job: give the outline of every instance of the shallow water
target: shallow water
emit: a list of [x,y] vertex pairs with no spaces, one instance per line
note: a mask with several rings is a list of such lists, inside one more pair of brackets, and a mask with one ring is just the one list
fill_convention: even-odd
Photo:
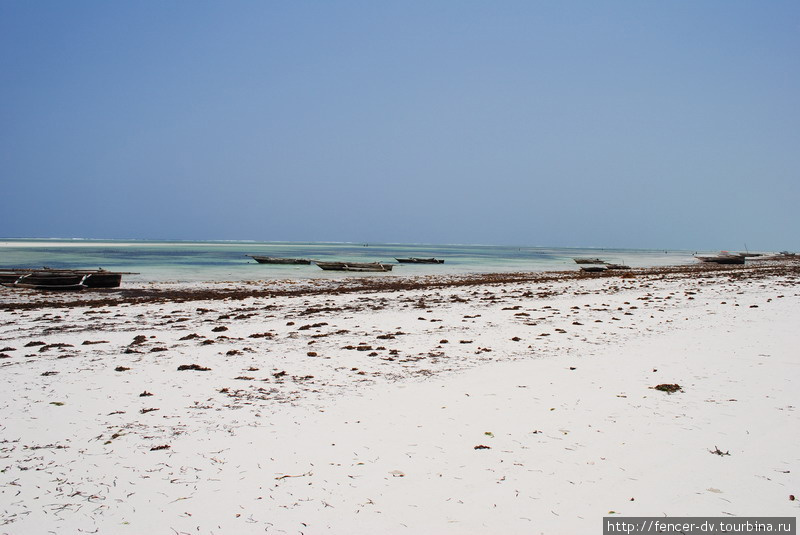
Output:
[[[5,239],[0,242],[0,268],[35,268],[45,266],[56,268],[90,269],[100,267],[110,270],[138,272],[123,279],[130,282],[169,281],[179,282],[241,280],[261,280],[353,277],[353,273],[323,271],[315,265],[279,265],[259,264],[245,255],[256,255],[313,259],[323,261],[385,262],[394,264],[393,271],[388,273],[359,273],[358,276],[408,276],[434,274],[457,274],[526,271],[573,270],[580,268],[572,259],[578,257],[598,257],[609,262],[622,263],[635,267],[646,267],[695,263],[692,251],[675,251],[628,249],[598,249],[522,247],[472,245],[386,244],[255,242],[180,242],[96,240]],[[397,257],[433,257],[446,260],[444,264],[430,265],[398,264]]]

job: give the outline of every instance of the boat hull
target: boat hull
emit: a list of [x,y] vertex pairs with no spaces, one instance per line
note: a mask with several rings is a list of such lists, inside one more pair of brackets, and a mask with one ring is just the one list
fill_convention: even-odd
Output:
[[384,264],[376,262],[372,263],[337,262],[315,262],[321,269],[329,271],[367,272],[386,272],[391,271],[393,266],[390,264]]
[[700,261],[706,263],[729,264],[745,264],[745,257],[737,255],[720,255],[722,256],[706,257],[695,257]]
[[444,264],[444,259],[428,258],[396,258],[397,262],[402,263],[428,264]]
[[295,265],[310,265],[312,260],[306,259],[282,258],[276,257],[269,257],[253,255],[246,255],[252,258],[258,263],[263,264],[272,264]]
[[79,285],[85,288],[115,288],[120,286],[123,273],[100,270],[33,269],[14,269],[10,270],[0,270],[0,283],[7,285],[15,285],[20,288],[22,284],[34,286],[38,289],[50,286],[57,287],[61,286],[65,287]]
[[83,284],[89,288],[115,288],[121,286],[122,276],[123,275],[115,273],[91,273],[85,280]]

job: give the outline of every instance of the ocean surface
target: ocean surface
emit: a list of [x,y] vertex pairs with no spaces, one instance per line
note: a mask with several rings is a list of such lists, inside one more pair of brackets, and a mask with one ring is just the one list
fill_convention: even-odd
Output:
[[[91,269],[101,267],[108,270],[135,272],[139,274],[124,276],[124,282],[178,282],[336,278],[359,276],[409,276],[433,274],[458,274],[527,271],[574,270],[580,268],[572,259],[579,257],[598,257],[609,262],[626,264],[632,267],[645,267],[696,263],[692,251],[641,250],[635,249],[594,249],[496,246],[477,245],[383,244],[218,241],[200,242],[176,242],[74,239],[0,239],[0,268],[36,268],[45,266],[55,268]],[[255,255],[313,259],[323,261],[377,261],[395,264],[393,271],[386,273],[348,273],[324,271],[315,265],[277,265],[259,264],[245,255]],[[397,257],[433,257],[446,260],[444,264],[430,265],[398,264]]]

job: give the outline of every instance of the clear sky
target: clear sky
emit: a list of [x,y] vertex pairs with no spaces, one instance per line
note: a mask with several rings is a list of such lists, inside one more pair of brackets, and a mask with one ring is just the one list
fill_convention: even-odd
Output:
[[793,1],[469,1],[423,0],[371,1],[92,1],[2,0],[0,8],[0,236],[452,243],[705,249],[800,249],[800,2]]

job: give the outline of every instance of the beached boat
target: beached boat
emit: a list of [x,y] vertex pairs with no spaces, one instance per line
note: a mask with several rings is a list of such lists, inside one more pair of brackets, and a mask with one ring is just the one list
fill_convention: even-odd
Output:
[[283,258],[279,257],[275,257],[252,255],[245,255],[254,259],[257,263],[264,264],[280,264],[307,265],[311,264],[311,260],[307,259]]
[[410,258],[396,258],[397,262],[402,263],[408,263],[431,264],[444,264],[444,259],[428,258],[418,258],[412,257]]
[[598,258],[573,258],[574,262],[578,264],[605,264],[606,262]]
[[609,270],[627,270],[632,269],[628,266],[623,264],[616,264],[610,263],[605,265],[605,268]]
[[709,256],[695,256],[695,258],[701,262],[707,263],[728,264],[744,264],[746,256],[738,253],[730,253],[726,251],[722,251],[719,255]]
[[314,261],[323,270],[341,271],[358,272],[387,272],[392,270],[393,265],[376,262],[367,263],[359,262],[326,262]]
[[123,274],[138,274],[129,272],[112,272],[101,269],[93,270],[81,270],[42,268],[40,269],[0,269],[0,284],[10,287],[59,290],[79,290],[85,288],[114,288],[120,286]]
[[39,275],[31,273],[16,276],[13,281],[3,277],[2,285],[6,287],[43,290],[64,291],[69,291],[82,290],[87,287],[84,283],[88,275],[66,274],[43,274]]
[[785,260],[794,260],[800,258],[800,255],[786,251],[781,252],[776,254],[764,254],[756,258],[753,260],[762,261]]
[[583,272],[587,272],[592,273],[602,272],[606,271],[606,267],[604,266],[583,266],[579,269]]

